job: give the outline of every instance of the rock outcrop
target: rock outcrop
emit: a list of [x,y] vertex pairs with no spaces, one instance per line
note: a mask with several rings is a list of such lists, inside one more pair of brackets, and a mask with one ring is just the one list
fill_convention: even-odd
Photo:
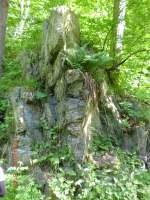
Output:
[[[23,61],[26,77],[36,78],[43,83],[45,92],[47,95],[47,99],[42,102],[37,102],[35,92],[21,88],[15,88],[10,96],[11,106],[12,104],[15,120],[15,126],[14,135],[20,135],[20,140],[17,151],[19,155],[18,158],[25,164],[29,163],[30,159],[32,158],[31,143],[38,143],[44,140],[44,133],[40,126],[41,120],[45,120],[49,128],[50,129],[57,126],[61,132],[61,139],[68,145],[72,147],[75,157],[78,161],[82,161],[86,153],[87,153],[88,145],[91,139],[92,130],[100,131],[101,125],[99,115],[98,100],[96,94],[96,89],[94,81],[88,74],[85,74],[78,69],[68,69],[65,63],[65,51],[70,48],[75,48],[79,46],[80,38],[79,20],[73,12],[68,7],[63,6],[52,9],[50,12],[50,16],[44,26],[42,47],[40,53],[39,51],[38,63],[30,65],[29,59],[26,54]],[[27,140],[26,144],[23,143]]]
[[[122,137],[128,143],[125,148],[130,149],[130,145],[128,142],[128,137],[123,137],[122,123],[119,111],[117,105],[107,91],[107,82],[103,81],[99,87],[87,72],[83,72],[78,69],[73,69],[68,67],[65,62],[66,58],[65,52],[69,49],[73,49],[80,45],[80,34],[79,21],[75,14],[68,8],[64,6],[51,9],[49,18],[44,25],[42,44],[41,48],[35,57],[33,63],[30,60],[30,58],[26,53],[22,62],[25,73],[25,77],[28,79],[35,79],[42,84],[42,92],[46,93],[44,100],[37,99],[35,91],[21,87],[15,88],[10,95],[10,101],[13,109],[15,126],[14,134],[11,137],[10,155],[12,151],[14,140],[16,136],[19,138],[19,143],[17,147],[17,152],[18,158],[24,165],[28,165],[35,156],[32,150],[32,145],[40,143],[43,141],[46,134],[46,130],[42,129],[41,124],[42,119],[47,124],[48,130],[56,127],[59,131],[61,142],[71,147],[77,161],[81,162],[86,156],[90,143],[91,143],[93,131],[98,133],[99,132],[113,135],[113,137]],[[148,136],[148,132],[139,129],[135,131],[137,136],[138,148],[145,156],[146,153],[146,145]],[[10,156],[10,166],[13,161],[13,155]],[[143,137],[143,140],[139,139]]]

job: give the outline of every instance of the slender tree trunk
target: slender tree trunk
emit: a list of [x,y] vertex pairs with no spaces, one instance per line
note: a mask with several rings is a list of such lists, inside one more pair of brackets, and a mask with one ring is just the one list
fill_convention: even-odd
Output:
[[2,77],[3,71],[3,62],[4,52],[5,40],[6,24],[7,17],[8,13],[8,0],[0,0],[0,78]]
[[111,71],[108,72],[109,80],[110,78],[110,83],[114,85],[117,85],[118,80],[120,72],[119,74],[118,68],[118,63],[120,63],[121,58],[121,54],[123,46],[123,38],[125,26],[125,21],[126,5],[126,1],[128,0],[114,0],[113,13],[112,28],[111,41],[110,50],[110,54],[113,59],[113,61]]
[[111,55],[114,61],[113,65],[114,68],[118,61],[117,60],[122,50],[123,44],[123,38],[125,26],[125,22],[126,4],[126,0],[114,0],[113,17],[112,30],[112,34],[111,51]]
[[117,29],[119,21],[119,15],[120,11],[119,10],[120,0],[114,0],[113,15],[112,31],[111,47],[110,52],[113,59],[115,62],[116,55],[117,39]]
[[123,39],[125,27],[125,22],[126,6],[126,0],[121,0],[120,3],[119,10],[120,8],[119,12],[120,10],[119,15],[119,21],[117,29],[117,44],[116,46],[118,54],[119,52],[120,54],[123,48]]
[[21,19],[17,27],[14,35],[16,36],[14,37],[18,37],[21,36],[23,34],[26,22],[26,20],[27,20],[29,16],[30,6],[31,2],[30,1],[32,0],[20,0],[21,17]]

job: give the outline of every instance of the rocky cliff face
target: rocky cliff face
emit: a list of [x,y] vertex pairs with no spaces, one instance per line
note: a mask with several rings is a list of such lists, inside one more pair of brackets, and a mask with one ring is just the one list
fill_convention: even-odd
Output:
[[101,126],[95,84],[89,75],[84,73],[77,69],[68,69],[65,65],[65,51],[70,48],[74,48],[79,45],[79,36],[80,34],[78,18],[66,7],[62,6],[51,10],[49,18],[45,24],[43,32],[43,40],[41,49],[39,53],[38,62],[34,65],[29,65],[27,58],[24,67],[26,72],[26,78],[36,78],[43,83],[45,92],[47,93],[47,99],[43,102],[37,102],[36,97],[36,91],[32,92],[23,88],[15,88],[13,92],[11,93],[10,98],[15,118],[15,134],[19,137],[18,156],[21,161],[25,164],[29,163],[32,156],[31,145],[33,142],[38,143],[42,140],[44,140],[44,133],[40,126],[42,120],[46,121],[49,128],[57,127],[61,132],[61,139],[67,144],[71,146],[77,160],[82,161],[86,153],[88,144],[90,141],[93,127],[98,132]]
[[21,87],[14,88],[10,95],[10,100],[14,116],[14,120],[15,128],[14,133],[11,137],[11,144],[9,148],[9,164],[11,165],[15,164],[14,162],[13,151],[14,143],[18,143],[16,151],[17,160],[22,162],[25,165],[29,165],[35,157],[34,153],[32,149],[33,144],[38,144],[45,140],[47,132],[43,128],[41,124],[44,120],[49,130],[57,126],[61,142],[71,147],[77,161],[81,162],[86,156],[88,152],[88,148],[92,139],[93,132],[100,133],[110,134],[115,138],[122,138],[125,149],[130,149],[135,145],[144,157],[146,155],[146,151],[148,132],[145,128],[134,130],[133,137],[125,132],[121,124],[121,119],[118,107],[114,102],[113,97],[109,96],[107,90],[107,82],[103,81],[99,87],[87,72],[83,72],[78,69],[72,69],[67,67],[65,63],[65,52],[71,48],[75,48],[80,45],[80,31],[78,18],[75,15],[69,8],[63,6],[52,9],[50,12],[50,16],[44,25],[42,45],[34,62],[30,62],[30,57],[24,55],[24,61],[23,65],[26,79],[34,78],[41,82],[45,96],[42,101],[42,93],[41,98],[37,99],[37,91],[35,91]]

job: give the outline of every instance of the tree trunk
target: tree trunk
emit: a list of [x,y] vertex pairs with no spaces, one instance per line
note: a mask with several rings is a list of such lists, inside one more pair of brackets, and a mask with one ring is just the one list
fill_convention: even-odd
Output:
[[120,3],[119,10],[120,8],[119,12],[120,10],[119,15],[119,21],[117,29],[117,46],[116,44],[117,51],[120,55],[121,52],[123,47],[123,39],[125,27],[125,22],[126,6],[126,0],[121,0]]
[[8,11],[8,0],[0,0],[0,77],[2,77],[3,69],[3,60],[4,52],[5,40],[6,24],[7,17]]
[[112,57],[113,57],[114,61],[115,60],[116,54],[117,38],[117,28],[119,21],[119,10],[120,0],[114,0],[113,15],[112,31],[111,46],[110,52]]
[[114,68],[118,61],[118,58],[122,50],[123,44],[123,37],[125,26],[125,22],[126,4],[126,0],[114,0],[113,17],[112,29],[111,50],[111,55],[114,61],[113,66],[114,64],[113,68]]
[[110,83],[114,85],[117,85],[118,80],[119,76],[120,72],[119,74],[118,68],[121,58],[121,54],[123,46],[123,38],[125,26],[125,22],[126,6],[126,0],[114,0],[113,12],[112,27],[111,41],[110,50],[110,54],[113,59],[112,67],[109,72],[108,70],[108,74],[110,81]]
[[19,37],[18,36],[22,35],[23,32],[25,27],[26,20],[27,20],[29,16],[30,6],[31,2],[30,1],[32,0],[25,0],[27,1],[22,0],[20,1],[21,15],[21,19],[16,29],[15,33],[15,37]]

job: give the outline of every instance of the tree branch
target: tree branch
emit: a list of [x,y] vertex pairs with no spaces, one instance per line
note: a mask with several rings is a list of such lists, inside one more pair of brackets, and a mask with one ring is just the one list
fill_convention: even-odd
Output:
[[110,31],[109,29],[105,37],[102,49],[103,52],[105,50],[105,46],[107,42],[109,36],[111,32],[111,28]]
[[130,54],[123,60],[119,63],[118,62],[117,67],[121,65],[127,61],[128,59],[134,55],[135,55],[142,52],[149,51],[150,51],[150,49],[142,49],[138,50],[134,52],[133,52]]
[[134,55],[138,54],[139,53],[147,51],[148,53],[150,50],[150,49],[140,49],[131,53],[124,59],[119,63],[114,63],[116,64],[112,66],[115,66],[107,70],[108,71],[112,71],[117,70],[118,67],[123,64],[131,57]]

